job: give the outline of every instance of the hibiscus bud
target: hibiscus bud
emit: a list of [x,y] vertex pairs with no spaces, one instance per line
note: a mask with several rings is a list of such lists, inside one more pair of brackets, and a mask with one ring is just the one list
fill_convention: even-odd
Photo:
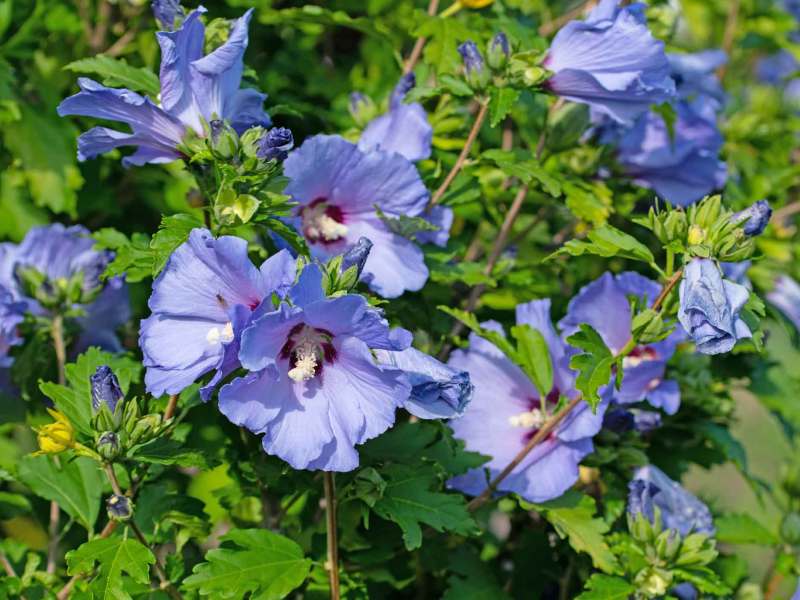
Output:
[[62,452],[75,446],[75,431],[71,424],[65,415],[52,409],[47,410],[56,421],[44,426],[37,431],[37,440],[40,453],[49,454],[56,454]]
[[365,95],[359,92],[353,92],[350,96],[348,108],[351,115],[354,120],[359,127],[363,127],[375,117],[377,109],[373,101]]
[[133,504],[129,498],[123,495],[117,494],[113,494],[106,502],[106,506],[109,519],[116,521],[126,521],[130,519],[133,514]]
[[780,528],[781,538],[790,545],[796,545],[800,544],[800,513],[794,512],[789,512],[783,519]]
[[504,32],[497,32],[488,44],[487,53],[487,62],[492,69],[499,70],[503,68],[507,63],[510,53],[510,46],[509,41]]
[[746,236],[751,237],[760,235],[768,224],[773,211],[766,200],[761,200],[754,203],[746,209],[736,213],[731,217],[731,221],[742,224],[743,231]]
[[238,152],[239,140],[238,136],[231,126],[222,120],[216,119],[209,122],[211,150],[219,158],[225,160],[232,158]]
[[288,155],[288,151],[294,146],[293,133],[287,128],[278,127],[270,129],[262,139],[260,148],[258,152],[258,158],[265,160],[270,160],[283,161]]
[[173,31],[178,23],[176,21],[181,20],[184,16],[184,10],[181,6],[179,0],[153,0],[152,4],[152,8],[154,16],[157,21],[162,28],[167,31]]
[[402,76],[393,90],[390,99],[390,109],[394,109],[401,104],[404,97],[416,84],[416,79],[414,73],[407,73]]
[[91,398],[92,406],[94,411],[100,411],[102,405],[105,404],[111,413],[114,413],[118,402],[124,395],[122,391],[117,378],[109,366],[104,365],[97,367],[94,374],[90,376]]
[[473,41],[469,40],[458,46],[458,51],[462,58],[465,71],[465,78],[469,85],[478,90],[482,89],[488,84],[489,78],[489,73],[485,66],[483,57]]
[[360,277],[370,252],[374,244],[368,238],[361,236],[355,244],[342,255],[341,270],[342,274],[351,267],[356,267],[356,281]]
[[107,460],[113,460],[118,455],[120,446],[119,443],[119,438],[117,434],[110,431],[102,433],[96,444],[96,450],[100,456]]
[[750,330],[738,315],[749,299],[749,291],[743,286],[723,279],[721,271],[711,259],[695,258],[685,268],[679,290],[680,302],[678,317],[681,324],[695,343],[698,351],[705,354],[715,354],[729,352],[739,339],[752,337]]

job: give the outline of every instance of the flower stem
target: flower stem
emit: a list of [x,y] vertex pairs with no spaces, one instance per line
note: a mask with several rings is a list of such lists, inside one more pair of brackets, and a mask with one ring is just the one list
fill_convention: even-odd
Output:
[[680,280],[683,273],[683,269],[678,269],[668,280],[662,289],[659,295],[654,302],[652,309],[658,311],[661,309],[664,302]]
[[[416,41],[411,53],[405,64],[403,71],[403,75],[410,73],[415,67],[421,56],[427,40],[425,37],[419,37]],[[439,0],[430,0],[427,10],[427,14],[432,17],[436,15],[438,8]]]
[[177,394],[170,395],[168,403],[165,409],[163,417],[164,421],[170,420],[174,415],[177,406],[178,396]]
[[327,541],[327,561],[326,566],[329,573],[330,587],[330,596],[331,600],[339,600],[340,596],[337,523],[336,513],[337,507],[336,503],[335,486],[334,478],[332,472],[326,471],[324,474],[324,491],[326,507]]
[[488,111],[488,100],[481,100],[480,107],[466,141],[455,163],[443,182],[433,195],[428,205],[428,209],[439,203],[447,190],[464,165],[474,142],[487,115]]
[[[154,566],[161,585],[160,587],[168,593],[170,597],[176,600],[182,600],[182,596],[174,587],[171,583],[159,559],[154,552],[155,560]],[[143,534],[136,523],[131,519],[126,524],[132,531],[140,543],[149,549],[149,545]]]
[[[50,331],[56,358],[58,383],[65,386],[66,380],[65,374],[66,354],[65,343],[64,339],[63,316],[59,314],[53,317]],[[46,572],[50,574],[55,573],[56,567],[56,556],[58,549],[58,531],[60,516],[60,507],[56,501],[51,501],[50,505],[48,533],[49,537]]]

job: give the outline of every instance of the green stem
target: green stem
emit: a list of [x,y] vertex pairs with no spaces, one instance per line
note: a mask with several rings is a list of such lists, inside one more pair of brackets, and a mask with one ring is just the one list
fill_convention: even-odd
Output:
[[667,248],[666,253],[666,264],[665,273],[668,278],[673,275],[675,254],[673,250]]

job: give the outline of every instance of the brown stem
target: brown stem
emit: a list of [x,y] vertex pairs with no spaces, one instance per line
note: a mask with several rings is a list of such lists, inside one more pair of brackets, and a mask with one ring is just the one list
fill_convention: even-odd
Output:
[[[427,40],[425,37],[421,37],[416,40],[411,53],[405,64],[403,71],[404,75],[410,73],[415,67],[421,56]],[[430,0],[427,10],[427,14],[431,17],[437,15],[439,0]]]
[[[174,600],[182,600],[182,596],[174,587],[171,583],[158,557],[153,553],[155,557],[154,567],[161,584],[161,589],[165,590]],[[139,542],[144,546],[149,548],[149,545],[143,534],[136,523],[132,519],[126,522],[127,526],[131,529]]]
[[60,510],[59,506],[55,501],[51,501],[50,505],[48,535],[49,537],[48,547],[46,571],[49,575],[55,573],[56,569],[56,559],[58,548],[59,538],[58,531],[60,516]]
[[740,6],[740,0],[731,0],[723,36],[722,49],[729,58],[727,62],[719,67],[716,74],[721,81],[724,77],[726,72],[727,65],[730,61],[731,52],[735,38],[738,17]]
[[5,553],[0,550],[0,564],[5,572],[9,577],[18,577],[12,565],[9,561]]
[[543,36],[547,36],[559,29],[568,22],[579,17],[592,8],[597,4],[597,0],[585,0],[581,4],[561,16],[557,18],[542,24],[538,29],[538,33]]
[[109,463],[104,464],[104,469],[111,485],[114,494],[118,496],[122,496],[123,494],[117,478],[112,465]]
[[442,198],[450,185],[460,171],[466,161],[467,157],[484,121],[488,111],[488,101],[481,101],[480,107],[466,141],[455,163],[443,182],[433,195],[428,205],[428,208],[435,206]]
[[774,212],[771,220],[775,223],[780,224],[790,217],[800,212],[800,201],[794,201],[782,207]]
[[534,448],[547,439],[550,433],[555,429],[574,407],[578,405],[583,399],[579,396],[571,401],[546,421],[543,425],[514,458],[489,484],[485,491],[468,503],[467,507],[469,511],[475,511],[488,501],[497,487],[527,456]]
[[660,310],[663,304],[671,292],[680,280],[683,273],[683,269],[678,269],[666,283],[662,289],[659,295],[654,302],[652,309],[656,311]]
[[66,353],[64,337],[63,315],[57,315],[52,319],[51,328],[51,336],[56,357],[57,365],[57,371],[58,383],[64,386],[66,382],[65,375]]
[[178,397],[177,393],[170,396],[168,402],[163,415],[164,421],[170,420],[174,415],[177,405]]
[[326,506],[327,546],[327,558],[326,567],[329,573],[330,587],[330,596],[331,600],[339,600],[340,596],[337,523],[336,512],[337,508],[335,490],[335,484],[332,472],[325,471],[324,474],[324,491]]

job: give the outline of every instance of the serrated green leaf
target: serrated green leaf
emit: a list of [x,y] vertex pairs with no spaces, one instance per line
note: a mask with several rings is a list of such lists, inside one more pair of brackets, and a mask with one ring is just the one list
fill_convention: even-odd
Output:
[[482,327],[474,314],[458,309],[451,308],[446,306],[438,306],[438,309],[453,317],[461,322],[473,332],[494,344],[507,356],[514,357],[515,353],[514,347],[505,337],[502,333],[494,330]]
[[512,109],[519,97],[521,91],[508,87],[493,87],[490,92],[489,115],[490,125],[493,127],[497,126],[508,114]]
[[541,513],[555,528],[560,537],[567,538],[570,544],[576,551],[589,553],[595,567],[607,573],[615,573],[618,569],[618,563],[616,558],[605,541],[604,536],[609,530],[608,524],[601,519],[594,517],[596,510],[595,499],[574,490],[570,490],[559,498],[541,504],[521,503],[523,507],[532,507]]
[[511,333],[517,342],[517,350],[516,355],[522,368],[537,388],[542,398],[546,397],[552,388],[553,384],[553,368],[549,350],[545,339],[541,332],[527,324],[512,326]]
[[651,251],[643,244],[631,236],[609,225],[604,225],[593,230],[588,233],[589,241],[577,240],[570,240],[560,249],[547,258],[550,259],[561,254],[568,254],[574,256],[581,256],[585,254],[592,254],[608,258],[616,256],[645,262],[649,264],[654,263],[654,258]]
[[518,178],[528,185],[534,180],[538,181],[546,192],[553,197],[559,197],[563,191],[561,181],[548,171],[534,158],[528,153],[521,151],[508,151],[493,149],[482,153],[481,157],[493,162],[507,175]]
[[567,208],[578,218],[591,223],[596,226],[601,226],[606,222],[613,209],[612,195],[611,191],[604,183],[566,182],[563,186]]
[[113,250],[115,254],[114,260],[108,264],[102,276],[106,278],[124,275],[127,282],[134,283],[152,276],[153,270],[154,255],[150,247],[150,236],[140,233],[133,233],[130,239],[120,232],[112,228],[102,228],[92,235],[96,242],[95,249]]
[[388,28],[378,19],[365,17],[352,17],[343,11],[339,10],[333,10],[313,5],[308,5],[298,8],[272,9],[265,8],[259,11],[258,17],[261,24],[288,24],[311,23],[329,26],[339,26],[349,28],[391,43],[394,38],[392,31]]
[[166,465],[177,465],[183,467],[196,467],[208,470],[209,464],[202,451],[185,448],[176,440],[163,437],[159,437],[148,442],[131,448],[129,456],[138,461]]
[[200,595],[223,599],[243,598],[249,594],[263,600],[281,599],[301,585],[308,575],[312,561],[304,557],[302,548],[292,540],[267,530],[257,529],[234,529],[221,537],[224,546],[206,552],[206,561],[195,566],[191,575],[185,579],[183,585],[186,589],[199,591]]
[[439,531],[446,531],[463,535],[470,535],[476,532],[476,524],[467,509],[463,495],[433,491],[441,487],[441,482],[436,470],[432,465],[423,465],[415,467],[399,464],[395,464],[383,469],[381,475],[387,482],[382,498],[376,502],[373,508],[376,514],[399,525],[403,532],[403,537],[407,550],[414,550],[422,545],[422,524],[428,525]]
[[723,515],[715,518],[714,523],[716,530],[716,538],[718,542],[734,544],[756,544],[772,546],[779,542],[778,537],[750,515],[742,513]]
[[144,584],[150,582],[149,571],[150,565],[155,564],[155,556],[148,548],[135,539],[114,536],[107,538],[97,538],[85,543],[66,554],[69,575],[89,574],[94,571],[96,562],[99,566],[99,573],[90,586],[96,598],[107,600],[122,600],[131,598],[124,582],[125,572],[136,582]]
[[636,591],[636,587],[624,579],[617,577],[595,573],[587,581],[585,585],[586,590],[577,596],[576,600],[628,600]]
[[445,91],[456,96],[465,97],[470,97],[474,95],[473,91],[467,83],[463,79],[452,76],[454,75],[444,74],[439,77],[439,83],[443,91]]
[[598,394],[598,389],[609,383],[615,358],[597,331],[588,324],[583,323],[579,325],[579,330],[567,338],[569,344],[584,351],[583,353],[574,355],[570,360],[570,367],[578,371],[578,376],[575,383],[576,388],[582,392],[584,398],[594,410],[601,400]]
[[687,581],[695,586],[701,592],[715,596],[730,597],[732,591],[714,572],[707,568],[691,569],[693,570],[677,568],[673,570],[673,575],[679,580]]
[[187,240],[192,229],[202,227],[202,223],[192,216],[185,214],[177,214],[162,218],[158,231],[153,237],[150,243],[150,248],[153,253],[153,276],[158,275],[175,249]]
[[55,459],[47,456],[26,456],[20,462],[18,476],[20,481],[29,487],[35,494],[49,500],[56,501],[60,507],[89,531],[92,531],[100,511],[100,502],[104,479],[99,467],[93,460],[83,457],[78,457],[71,460],[61,457],[60,466],[55,464]]
[[158,96],[160,89],[160,83],[157,75],[148,69],[131,66],[123,59],[116,59],[101,54],[94,57],[73,61],[63,68],[77,73],[92,74],[100,77],[103,84],[112,87],[123,87],[138,92],[143,92],[154,98]]

